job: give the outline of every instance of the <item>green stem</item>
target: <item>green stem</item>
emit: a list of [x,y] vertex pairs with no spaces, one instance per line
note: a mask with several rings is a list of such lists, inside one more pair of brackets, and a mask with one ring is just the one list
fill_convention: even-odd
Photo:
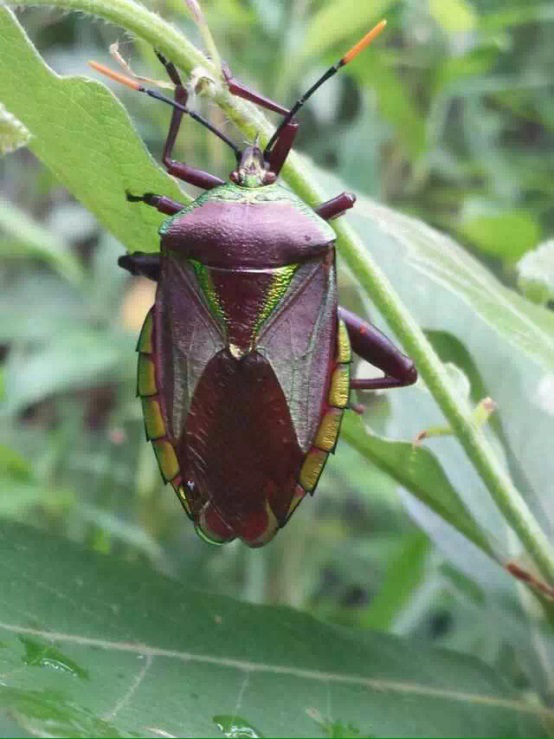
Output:
[[[455,390],[452,386],[443,364],[424,334],[380,268],[373,260],[356,233],[348,223],[333,223],[338,237],[338,247],[342,257],[383,316],[415,363],[426,384],[492,496],[507,521],[519,537],[526,550],[548,582],[554,582],[554,555],[549,541],[521,495],[505,472],[488,440],[471,415],[459,401]],[[323,196],[310,182],[306,175],[292,164],[286,172],[288,181],[301,196],[312,204],[320,202]]]
[[55,7],[82,12],[102,18],[135,34],[176,61],[185,72],[190,73],[196,66],[202,66],[213,72],[215,71],[210,61],[175,27],[150,10],[132,0],[24,0],[20,2],[12,0],[0,0],[0,5],[19,7]]
[[[343,223],[336,226],[340,254],[415,362],[428,387],[500,509],[547,582],[554,583],[554,555],[547,538],[522,497],[504,471],[485,435],[475,424],[467,410],[459,402],[441,361],[379,267],[372,259],[356,234],[348,224]],[[243,132],[251,138],[258,132],[264,142],[274,129],[255,106],[231,96],[217,78],[214,65],[175,28],[156,14],[130,0],[4,0],[5,5],[30,6],[52,6],[80,11],[101,17],[132,32],[160,50],[187,73],[199,65],[214,75],[215,84],[207,91]],[[285,180],[310,204],[316,204],[325,197],[306,171],[297,155],[291,154],[284,171]]]
[[505,472],[487,438],[472,416],[460,402],[442,363],[424,334],[393,289],[378,265],[368,258],[367,251],[353,230],[348,225],[342,224],[337,229],[342,256],[383,315],[409,355],[414,359],[418,370],[466,452],[507,521],[516,533],[547,581],[554,582],[554,559],[551,546],[546,536],[521,495]]

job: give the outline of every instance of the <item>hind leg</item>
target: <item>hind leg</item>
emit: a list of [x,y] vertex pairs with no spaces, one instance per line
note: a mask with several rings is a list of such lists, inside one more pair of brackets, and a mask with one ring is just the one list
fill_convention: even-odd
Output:
[[417,382],[418,374],[413,361],[392,344],[390,340],[375,327],[344,308],[339,307],[339,316],[346,325],[353,351],[365,360],[384,372],[385,377],[366,379],[352,379],[350,388],[360,390],[374,390],[408,386]]

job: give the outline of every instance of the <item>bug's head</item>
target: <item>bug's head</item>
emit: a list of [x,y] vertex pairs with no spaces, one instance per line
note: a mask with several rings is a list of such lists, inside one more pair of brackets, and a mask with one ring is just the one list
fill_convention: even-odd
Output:
[[231,173],[230,177],[231,181],[243,187],[250,188],[255,188],[274,183],[276,175],[268,170],[268,166],[263,153],[256,142],[254,145],[246,147],[242,155],[237,168]]
[[[158,52],[158,57],[167,70],[172,82],[179,92],[173,100],[155,90],[144,87],[140,81],[145,78],[133,77],[116,72],[101,64],[91,61],[91,66],[103,74],[133,89],[147,94],[170,105],[176,110],[188,115],[209,130],[232,149],[237,159],[238,165],[229,177],[231,181],[245,188],[258,188],[275,182],[291,150],[298,128],[296,116],[303,106],[320,87],[343,67],[350,62],[380,34],[386,25],[386,21],[382,20],[359,41],[340,59],[321,76],[296,102],[289,110],[236,84],[233,93],[283,115],[283,119],[269,139],[264,150],[260,149],[257,137],[253,145],[247,146],[243,151],[225,134],[200,115],[187,108],[187,96],[176,67]],[[230,78],[226,77],[230,89]]]

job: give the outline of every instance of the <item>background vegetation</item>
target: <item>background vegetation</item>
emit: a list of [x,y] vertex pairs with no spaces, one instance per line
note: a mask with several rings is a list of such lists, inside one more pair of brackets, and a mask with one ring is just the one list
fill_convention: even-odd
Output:
[[[512,519],[495,506],[484,479],[454,437],[433,438],[417,449],[410,443],[422,429],[445,424],[433,383],[360,399],[367,407],[363,423],[352,418],[314,499],[307,501],[269,547],[252,552],[238,543],[214,550],[198,540],[170,490],[163,489],[134,394],[135,338],[155,292],[150,282],[130,278],[115,266],[123,248],[156,250],[156,217],[124,205],[122,181],[133,189],[169,192],[175,187],[153,169],[112,97],[90,83],[68,86],[40,71],[4,8],[0,28],[0,144],[5,152],[0,178],[0,323],[2,403],[0,438],[0,540],[6,565],[0,578],[0,622],[7,624],[5,670],[0,650],[0,709],[30,733],[93,735],[161,730],[177,735],[205,736],[208,725],[238,737],[237,716],[247,717],[242,730],[269,735],[487,734],[547,734],[553,715],[542,709],[554,700],[552,608],[545,571]],[[308,175],[332,195],[347,187],[362,195],[357,215],[348,217],[442,360],[450,389],[466,410],[488,395],[499,405],[485,433],[501,468],[508,472],[532,518],[551,541],[554,523],[554,316],[553,178],[554,142],[552,3],[526,0],[376,0],[369,4],[346,0],[206,0],[202,5],[220,52],[238,77],[278,100],[290,101],[384,14],[390,22],[386,35],[315,97],[304,113],[298,149],[312,160]],[[115,41],[136,70],[160,78],[150,45],[113,25],[60,9],[30,8],[16,14],[35,47],[57,75],[91,75],[87,60],[108,61],[107,48]],[[170,669],[186,684],[204,680],[205,711],[160,704],[158,715],[141,715],[145,701],[118,681],[117,670],[133,682],[137,655],[115,652],[111,668],[78,641],[52,647],[44,632],[65,632],[92,639],[157,644],[158,652],[136,649],[148,666],[138,682],[156,698],[175,689]],[[327,687],[328,696],[312,696],[295,669],[359,675],[372,667],[374,676],[421,687],[430,681],[473,696],[462,708],[424,696],[382,697],[376,684],[364,684],[372,698],[351,696],[345,688]],[[194,652],[267,665],[286,663],[293,672],[279,688],[229,677],[229,684],[209,672],[193,678],[184,666],[161,667],[163,649],[181,654],[188,646]],[[120,87],[117,92],[150,152],[159,159],[169,110]],[[180,138],[179,157],[224,176],[232,166],[226,150],[191,123]],[[387,311],[377,311],[344,241],[346,262],[339,261],[343,301],[387,329]],[[145,5],[176,24],[199,49],[204,41],[183,0],[151,1]],[[253,609],[195,594],[189,587],[255,604],[295,607],[332,625],[323,627],[289,611]],[[242,140],[209,92],[197,105]],[[539,589],[525,588],[502,569],[512,560],[538,580]],[[514,708],[477,709],[480,692],[514,702]],[[274,706],[274,690],[300,695],[297,710]],[[95,565],[63,539],[110,558]],[[215,639],[213,614],[237,626]],[[410,639],[422,652],[384,636],[374,636],[374,628]],[[489,667],[440,653],[438,646],[481,659]],[[190,642],[170,619],[184,605],[183,625]],[[60,543],[20,528],[18,523],[58,536]],[[101,602],[117,604],[108,628]],[[106,694],[84,672],[103,674]],[[424,222],[454,237],[464,248],[423,226]],[[113,160],[102,159],[103,138],[109,138]],[[122,706],[108,710],[109,699],[121,691]],[[72,591],[82,569],[83,596]],[[174,587],[150,573],[150,569],[174,579]],[[59,4],[87,10],[85,1]]]

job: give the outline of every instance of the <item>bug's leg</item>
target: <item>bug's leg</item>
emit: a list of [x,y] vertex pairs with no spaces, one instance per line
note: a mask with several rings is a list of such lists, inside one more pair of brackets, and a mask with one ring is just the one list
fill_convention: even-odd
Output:
[[252,90],[234,78],[228,66],[224,63],[223,68],[223,73],[228,89],[232,94],[258,105],[263,108],[283,115],[287,115],[289,110],[283,106],[260,94]]
[[299,125],[293,118],[284,127],[279,134],[269,154],[268,162],[270,171],[277,175],[279,174],[292,148],[298,131]]
[[[172,115],[169,129],[163,152],[162,159],[164,165],[170,174],[192,185],[205,189],[211,189],[225,183],[222,179],[209,173],[173,159],[172,154],[184,114],[182,110],[174,108]],[[158,57],[165,68],[170,78],[175,85],[175,101],[186,107],[188,99],[188,94],[174,65],[163,57],[160,53],[156,52]]]
[[390,340],[375,327],[344,308],[339,307],[338,313],[340,319],[344,321],[349,335],[353,351],[361,357],[385,373],[385,377],[366,379],[352,379],[350,388],[360,390],[374,390],[406,386],[413,384],[417,381],[418,374],[413,361],[394,346]]
[[[268,157],[269,170],[277,176],[280,172],[287,157],[293,145],[298,129],[299,125],[293,117],[285,126],[274,143]],[[235,79],[232,75],[228,67],[224,66],[223,72],[229,91],[236,96],[258,105],[263,108],[280,114],[286,117],[289,113],[289,109],[252,90]]]
[[174,215],[182,210],[187,206],[164,196],[156,195],[152,193],[146,193],[142,195],[134,195],[127,190],[126,197],[129,202],[142,202],[150,206],[167,215]]
[[160,270],[160,255],[140,252],[121,256],[118,260],[118,265],[133,275],[146,277],[156,282],[159,280]]
[[314,210],[319,216],[325,220],[330,220],[338,217],[344,214],[349,209],[353,207],[356,201],[356,197],[353,193],[345,192],[340,195],[330,200],[323,203]]

